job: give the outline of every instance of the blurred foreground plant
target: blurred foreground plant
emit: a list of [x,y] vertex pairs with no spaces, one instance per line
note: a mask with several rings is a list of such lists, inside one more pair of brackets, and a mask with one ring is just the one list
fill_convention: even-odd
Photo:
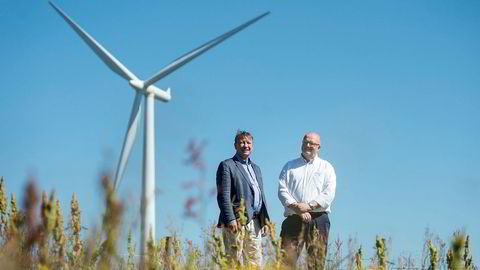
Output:
[[[117,247],[121,232],[123,205],[116,197],[108,176],[103,176],[102,185],[105,209],[101,230],[88,236],[80,222],[81,209],[74,193],[70,206],[71,215],[66,229],[64,225],[64,216],[60,207],[60,201],[56,199],[54,193],[44,193],[40,198],[33,180],[27,184],[23,197],[23,208],[18,210],[16,196],[12,194],[9,203],[5,181],[0,181],[0,219],[1,223],[0,246],[0,269],[83,269],[87,270],[100,269],[139,269],[131,232],[128,233],[127,244],[128,258],[123,258],[119,254]],[[208,244],[203,252],[189,240],[184,250],[177,234],[161,238],[157,241],[151,238],[148,243],[146,263],[145,269],[176,269],[180,270],[209,269],[235,269],[242,270],[255,269],[250,263],[243,266],[229,261],[226,255],[222,236],[213,224],[210,232],[205,233]],[[477,270],[472,257],[470,238],[464,233],[455,233],[447,257],[448,270]],[[285,256],[281,246],[281,239],[277,237],[276,224],[268,222],[266,253],[263,270],[279,270],[288,269],[282,262]],[[342,258],[340,251],[342,243],[338,237],[332,245],[335,252],[331,263],[324,268],[320,263],[325,245],[320,246],[307,261],[313,269],[337,270],[345,269],[343,263],[354,254]],[[377,237],[375,244],[376,252],[376,264],[367,267],[363,265],[363,252],[360,247],[355,254],[356,270],[375,269],[387,269],[387,248],[384,238]],[[439,263],[442,259],[441,242],[434,239],[428,242],[429,270],[443,269]],[[416,268],[410,257],[405,264],[400,259],[397,269]],[[238,208],[239,223],[245,224],[245,212]],[[315,233],[312,237],[318,237]]]
[[479,268],[475,265],[474,266],[472,257],[470,253],[469,240],[469,235],[467,235],[463,232],[455,232],[452,239],[451,248],[448,250],[447,257],[448,270],[475,270]]
[[386,270],[387,264],[386,247],[385,242],[385,238],[382,238],[378,236],[376,238],[376,244],[375,246],[376,250],[376,254],[378,262],[378,269],[381,270]]

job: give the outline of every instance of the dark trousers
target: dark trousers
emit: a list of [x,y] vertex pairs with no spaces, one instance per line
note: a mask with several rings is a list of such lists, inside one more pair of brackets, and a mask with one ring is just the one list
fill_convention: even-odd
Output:
[[297,259],[304,245],[306,245],[308,255],[307,260],[308,269],[324,269],[325,259],[327,255],[328,239],[328,235],[330,227],[330,222],[328,217],[328,213],[324,212],[319,213],[315,212],[311,212],[312,220],[308,223],[303,222],[301,217],[297,215],[293,215],[289,216],[283,221],[280,235],[282,239],[282,247],[285,251],[284,263],[291,268],[295,268]]

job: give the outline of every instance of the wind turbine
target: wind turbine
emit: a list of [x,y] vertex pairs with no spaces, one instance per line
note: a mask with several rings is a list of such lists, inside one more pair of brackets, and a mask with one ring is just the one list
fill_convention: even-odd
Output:
[[142,96],[144,96],[146,106],[144,120],[144,146],[141,209],[142,220],[141,223],[141,255],[145,254],[146,241],[151,237],[155,240],[155,196],[154,192],[155,188],[155,159],[154,98],[167,103],[171,98],[170,87],[165,91],[155,86],[154,83],[165,77],[203,53],[210,49],[269,14],[271,12],[266,12],[215,38],[176,59],[150,78],[144,81],[139,79],[90,35],[53,3],[49,1],[49,3],[109,68],[116,73],[128,81],[129,84],[136,92],[130,117],[115,176],[115,189],[117,188],[122,178],[135,140],[141,111],[141,106]]

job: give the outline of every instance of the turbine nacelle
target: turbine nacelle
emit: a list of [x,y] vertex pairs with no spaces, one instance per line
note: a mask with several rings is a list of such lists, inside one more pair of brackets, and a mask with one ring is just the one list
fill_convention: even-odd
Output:
[[150,85],[146,88],[145,85],[144,81],[138,80],[130,80],[129,83],[134,89],[141,92],[142,93],[153,93],[156,99],[161,100],[159,101],[167,102],[171,100],[171,92],[169,87],[166,91],[159,88],[154,85]]

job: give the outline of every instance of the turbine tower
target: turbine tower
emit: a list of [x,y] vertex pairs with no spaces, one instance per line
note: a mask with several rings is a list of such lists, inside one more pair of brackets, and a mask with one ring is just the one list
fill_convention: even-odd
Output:
[[[155,86],[154,83],[165,77],[203,53],[210,49],[269,14],[269,12],[264,13],[217,37],[181,56],[163,68],[157,73],[150,78],[144,81],[139,79],[90,35],[53,3],[49,3],[95,53],[113,71],[128,81],[129,84],[136,92],[131,113],[114,180],[116,190],[123,176],[136,136],[141,110],[142,97],[144,97],[146,106],[144,118],[144,145],[142,190],[141,205],[141,255],[145,254],[146,241],[151,237],[155,240],[155,131],[154,127],[155,121],[154,117],[155,113],[155,99],[165,102],[169,102],[171,98],[170,87],[165,91]],[[143,265],[143,256],[141,256],[141,265]]]

